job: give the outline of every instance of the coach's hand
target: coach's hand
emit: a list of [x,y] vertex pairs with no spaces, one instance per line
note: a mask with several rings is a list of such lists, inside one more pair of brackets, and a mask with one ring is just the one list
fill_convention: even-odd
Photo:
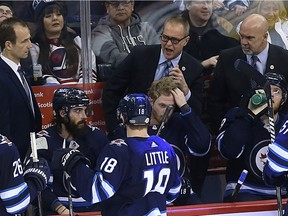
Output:
[[70,175],[73,168],[75,166],[80,163],[82,163],[86,164],[90,166],[90,162],[88,158],[86,158],[79,150],[67,148],[65,149],[57,149],[53,154],[51,168],[53,170],[63,170],[67,172]]
[[46,188],[50,175],[50,169],[47,162],[44,158],[40,158],[39,161],[40,162],[34,162],[33,163],[32,158],[30,158],[24,167],[24,173],[23,175],[26,182],[31,181],[33,182],[37,189],[37,191],[41,191]]

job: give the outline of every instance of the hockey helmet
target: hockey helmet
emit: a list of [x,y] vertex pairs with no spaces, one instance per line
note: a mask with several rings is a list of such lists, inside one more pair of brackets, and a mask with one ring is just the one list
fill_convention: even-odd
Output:
[[60,88],[55,91],[53,99],[53,112],[55,117],[59,111],[60,110],[65,110],[66,114],[68,113],[71,108],[76,107],[89,106],[89,98],[88,96],[83,90],[75,88],[70,88],[64,87],[66,88]]
[[139,125],[146,125],[149,123],[152,109],[147,95],[143,94],[129,94],[124,97],[124,98],[120,100],[119,105],[117,109],[117,117],[120,122],[121,118],[120,119],[121,113],[124,119],[124,124]]
[[283,93],[283,97],[282,95],[284,102],[287,98],[287,82],[283,75],[282,74],[274,73],[267,73],[264,75],[267,80],[269,81],[270,85],[274,85],[280,87]]

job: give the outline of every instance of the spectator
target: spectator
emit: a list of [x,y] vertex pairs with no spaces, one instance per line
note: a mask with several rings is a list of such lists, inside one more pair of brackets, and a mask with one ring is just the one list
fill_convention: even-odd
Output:
[[281,73],[287,80],[288,76],[287,67],[288,69],[288,62],[284,59],[288,59],[288,52],[282,48],[268,43],[267,40],[267,36],[268,24],[266,20],[263,16],[256,14],[251,14],[244,20],[240,26],[240,38],[241,46],[221,51],[218,60],[210,86],[208,108],[209,113],[213,122],[214,130],[218,129],[222,119],[229,109],[238,105],[241,96],[248,91],[251,87],[250,79],[236,70],[233,65],[238,58],[246,61],[250,64],[252,64],[252,56],[257,55],[258,60],[256,63],[259,73],[264,74],[270,72]]
[[2,2],[1,0],[0,5],[0,25],[5,19],[10,18],[13,16],[13,10],[11,5],[7,2]]
[[114,68],[118,66],[132,50],[134,46],[141,45],[159,44],[160,42],[159,37],[154,29],[146,22],[142,22],[138,14],[134,12],[134,0],[128,0],[124,1],[105,1],[105,5],[107,13],[107,15],[101,18],[92,33],[92,48],[95,54],[99,59],[101,63],[111,64]]
[[[32,61],[33,64],[40,64],[42,67],[44,83],[47,84],[75,84],[83,82],[83,77],[81,65],[81,38],[65,25],[65,21],[64,19],[66,12],[63,4],[56,1],[51,1],[47,2],[42,0],[34,0],[32,4],[38,24],[36,34],[33,40],[32,48],[30,49]],[[96,60],[94,55],[92,52],[92,60],[93,82],[96,82]]]
[[0,133],[5,136],[15,144],[18,148],[21,160],[23,161],[24,159],[30,143],[30,132],[37,132],[41,130],[42,122],[41,114],[34,95],[25,77],[22,68],[21,70],[20,60],[27,58],[29,52],[29,48],[31,48],[30,33],[27,24],[20,20],[12,17],[3,21],[0,27],[1,32],[0,37],[0,45],[3,49],[1,54],[0,63],[1,72],[0,81],[0,96],[2,104],[0,108],[0,117],[1,121],[0,126]]
[[263,1],[259,1],[257,8],[257,12],[265,17],[268,23],[268,42],[272,43],[272,44],[280,46],[285,49],[288,49],[288,28],[287,13],[283,3],[281,0],[270,1],[266,0],[261,0]]
[[[160,136],[166,140],[174,149],[178,159],[177,165],[182,181],[181,195],[172,203],[176,205],[200,204],[201,202],[196,194],[191,191],[191,185],[198,193],[198,176],[189,169],[190,166],[188,162],[191,155],[197,158],[208,154],[210,147],[211,137],[208,130],[195,112],[186,102],[183,92],[178,88],[176,83],[174,83],[172,77],[164,77],[161,79],[153,82],[148,92],[148,94],[152,107],[152,111],[150,124],[148,132],[151,135],[155,135],[160,130],[161,130]],[[178,107],[181,113],[177,112],[170,113],[164,123],[163,129],[159,129],[161,124],[164,113],[168,106]]]
[[[254,106],[252,98],[255,93],[261,94],[265,91],[257,88],[250,92],[242,99],[240,107],[232,108],[226,115],[220,130],[220,134],[217,138],[217,147],[223,157],[228,159],[226,173],[226,178],[227,184],[224,199],[224,201],[252,201],[270,199],[276,199],[276,192],[275,187],[266,186],[262,178],[262,173],[266,156],[268,145],[271,144],[270,129],[267,113],[267,102]],[[274,73],[266,73],[265,77],[269,82],[271,86],[271,91],[273,104],[275,124],[275,132],[277,135],[282,125],[286,121],[288,116],[284,115],[285,111],[283,107],[287,99],[287,83],[282,75]],[[244,169],[248,171],[246,179],[241,187],[237,196],[233,199],[231,199],[232,192],[236,186],[239,176]],[[283,196],[287,192],[283,190]]]
[[181,14],[188,20],[190,27],[190,34],[189,32],[190,39],[188,43],[184,48],[184,50],[200,61],[205,69],[203,74],[207,75],[212,73],[212,69],[216,66],[218,55],[221,50],[233,47],[239,44],[238,41],[229,37],[225,36],[231,32],[233,28],[233,25],[223,18],[219,17],[213,13],[212,8],[212,1],[193,1],[187,0],[185,2],[186,10]]
[[[53,153],[56,149],[69,147],[80,151],[90,160],[92,169],[96,168],[96,161],[99,154],[104,145],[109,142],[105,133],[96,128],[87,126],[86,121],[89,114],[89,98],[82,90],[74,88],[58,88],[54,94],[53,101],[54,125],[40,132],[36,141],[38,149],[38,155],[44,157],[50,165]],[[63,181],[66,177],[65,173],[56,171],[52,173],[53,175],[53,181],[49,181],[48,188],[42,192],[43,209],[51,214],[59,213],[57,214],[68,214],[68,195],[67,182]],[[71,187],[72,193],[73,209],[78,212],[85,211],[94,211],[99,210],[99,207],[92,205],[81,198],[76,190]]]
[[[117,128],[116,109],[119,102],[125,93],[146,93],[152,82],[159,79],[166,74],[173,77],[174,82],[176,82],[179,89],[184,92],[185,97],[189,104],[198,115],[201,110],[201,101],[203,88],[202,67],[198,61],[183,51],[183,48],[187,43],[189,39],[189,24],[185,19],[179,16],[174,16],[169,18],[168,18],[164,25],[161,45],[136,46],[130,54],[129,54],[112,75],[106,84],[103,91],[103,100],[104,112],[106,123],[106,127],[112,136],[118,133],[114,130]],[[170,71],[168,64],[170,64]]]
[[[207,114],[207,101],[210,99],[207,95],[213,71],[216,65],[218,57],[220,51],[224,49],[233,47],[239,44],[237,40],[227,36],[236,30],[233,30],[233,25],[223,18],[214,14],[212,9],[213,1],[202,1],[186,0],[185,3],[186,10],[181,15],[188,20],[190,27],[190,34],[189,32],[190,39],[188,43],[184,48],[185,51],[200,61],[203,67],[204,67],[203,74],[205,85],[204,84],[203,105],[203,111],[201,117],[206,125],[210,128],[210,120]],[[191,156],[188,166],[194,176],[194,186],[193,188],[197,194],[201,194],[201,192],[209,164],[209,160],[210,154],[200,157]],[[212,131],[213,135],[215,135],[216,131]]]
[[214,0],[213,3],[213,9],[218,11],[227,10],[234,11],[235,15],[240,16],[244,14],[246,12],[250,5],[250,0]]
[[0,216],[8,215],[12,215],[19,214],[23,213],[38,194],[38,192],[45,188],[50,175],[50,170],[47,164],[47,161],[41,158],[36,166],[30,159],[28,164],[24,167],[23,167],[19,154],[17,147],[9,140],[5,136],[0,135],[0,165],[0,201]]
[[[103,202],[101,212],[103,216],[108,215],[142,215],[166,215],[166,203],[169,203],[175,199],[179,193],[181,185],[180,179],[176,164],[177,159],[173,148],[163,139],[157,136],[149,136],[147,130],[151,114],[151,107],[148,97],[143,94],[128,94],[120,101],[118,109],[118,118],[122,121],[126,128],[127,138],[114,140],[110,144],[105,146],[97,161],[97,166],[96,170],[89,169],[86,165],[84,156],[76,150],[66,149],[61,149],[54,153],[52,168],[57,169],[66,170],[71,176],[71,182],[83,198],[89,202],[94,203]],[[60,158],[67,158],[66,163]],[[83,179],[86,179],[86,184],[83,184]]]

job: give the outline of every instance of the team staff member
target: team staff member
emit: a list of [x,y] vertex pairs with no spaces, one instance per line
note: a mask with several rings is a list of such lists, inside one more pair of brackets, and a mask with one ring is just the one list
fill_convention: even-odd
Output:
[[116,116],[116,109],[121,98],[127,93],[147,93],[148,89],[154,80],[157,80],[164,76],[172,76],[179,89],[183,91],[188,104],[199,114],[201,110],[201,101],[203,90],[202,65],[194,58],[183,51],[183,48],[187,43],[189,39],[189,25],[186,19],[180,16],[172,16],[166,20],[161,37],[161,45],[137,46],[131,52],[117,68],[106,84],[103,91],[103,103],[105,120],[108,132],[115,138],[116,129],[118,124]]
[[249,64],[253,65],[253,60],[256,55],[258,59],[255,64],[259,73],[264,74],[269,72],[282,74],[287,81],[288,75],[288,51],[278,46],[270,44],[267,41],[268,24],[266,19],[262,16],[258,14],[252,14],[245,18],[240,27],[240,32],[239,30],[241,46],[225,50],[220,53],[216,67],[211,81],[209,98],[208,103],[208,110],[214,125],[214,129],[218,130],[221,122],[224,116],[230,108],[238,106],[241,96],[251,89],[251,83],[249,78],[244,74],[236,70],[234,64],[237,59],[241,59],[248,62]]
[[42,122],[41,114],[33,92],[26,79],[23,72],[20,67],[20,60],[27,58],[29,52],[29,48],[31,48],[30,33],[27,24],[20,20],[12,17],[3,21],[0,27],[0,44],[2,51],[0,58],[0,69],[1,73],[0,78],[0,96],[1,100],[0,113],[0,117],[1,121],[0,126],[0,133],[4,135],[14,143],[18,148],[21,160],[24,159],[30,143],[30,132],[35,131],[37,132],[41,130]]
[[23,166],[19,156],[18,148],[9,140],[4,136],[0,135],[0,215],[3,216],[15,214],[20,214],[24,212],[32,202],[37,195],[37,192],[43,190],[46,186],[48,180],[50,176],[50,170],[45,159],[41,158],[37,164],[34,164],[32,160],[28,160],[28,164],[24,167]]
[[[118,118],[122,120],[126,127],[127,139],[118,139],[105,146],[97,161],[97,166],[96,170],[89,169],[86,165],[82,154],[76,150],[66,149],[61,149],[53,154],[53,167],[66,170],[71,176],[71,181],[83,198],[89,202],[96,203],[106,200],[102,207],[102,215],[128,215],[166,215],[166,202],[171,202],[176,198],[180,190],[181,184],[179,174],[177,170],[176,162],[177,158],[173,149],[166,141],[157,136],[149,136],[147,130],[151,114],[151,107],[148,97],[143,94],[131,94],[126,96],[119,102],[118,113]],[[83,185],[83,179],[87,181]]]

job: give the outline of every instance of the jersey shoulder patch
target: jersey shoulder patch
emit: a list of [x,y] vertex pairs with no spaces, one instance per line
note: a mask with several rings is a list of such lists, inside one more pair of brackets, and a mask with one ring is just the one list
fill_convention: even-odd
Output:
[[6,136],[0,135],[0,144],[5,144],[12,145],[12,143]]
[[117,139],[112,141],[111,140],[110,145],[116,145],[120,147],[123,145],[126,146],[128,146],[126,142],[122,139]]

